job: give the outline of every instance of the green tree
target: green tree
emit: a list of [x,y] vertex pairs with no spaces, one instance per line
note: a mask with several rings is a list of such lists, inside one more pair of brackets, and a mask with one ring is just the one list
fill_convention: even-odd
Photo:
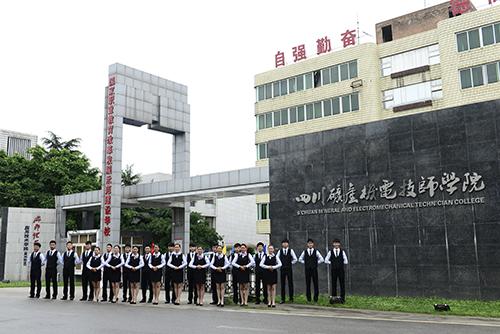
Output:
[[51,131],[48,131],[49,137],[46,137],[42,138],[42,141],[45,146],[48,150],[54,149],[59,151],[65,149],[72,151],[76,150],[79,147],[81,140],[80,138],[74,138],[67,141],[62,141],[62,138]]
[[191,233],[190,234],[191,242],[206,249],[211,248],[215,244],[216,244],[223,239],[216,231],[200,213],[196,212],[191,212],[190,217],[190,229]]
[[171,242],[172,216],[170,208],[123,208],[121,211],[121,227],[122,231],[147,232],[151,233],[151,240],[144,240],[145,243],[153,242],[160,245],[160,248],[165,251],[169,242]]
[[139,183],[141,179],[141,175],[133,172],[133,165],[127,165],[125,169],[123,170],[122,171],[122,176],[121,174],[122,181],[121,181],[123,186],[127,186],[134,185]]

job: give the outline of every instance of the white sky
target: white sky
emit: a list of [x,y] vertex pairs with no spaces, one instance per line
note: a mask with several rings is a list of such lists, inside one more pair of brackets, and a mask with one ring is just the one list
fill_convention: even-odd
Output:
[[[332,40],[332,47],[340,48],[340,33],[355,28],[358,15],[361,29],[373,35],[375,23],[423,8],[424,0],[361,0],[355,1],[321,0],[298,1],[294,0],[157,1],[149,0],[24,1],[18,0],[0,2],[0,128],[35,134],[42,138],[49,129],[65,139],[77,137],[82,139],[82,150],[96,167],[101,167],[104,94],[109,64],[119,62],[187,85],[189,102],[191,106],[191,175],[255,166],[254,75],[274,68],[274,55],[280,49],[291,62],[291,47],[305,43],[308,57],[316,56],[315,40],[326,35]],[[124,134],[124,164],[133,164],[138,173],[171,172],[171,139],[169,135],[126,126]],[[484,7],[488,0],[475,0],[476,7]],[[427,6],[438,4],[443,0],[427,0]],[[372,40],[364,37],[361,42]]]

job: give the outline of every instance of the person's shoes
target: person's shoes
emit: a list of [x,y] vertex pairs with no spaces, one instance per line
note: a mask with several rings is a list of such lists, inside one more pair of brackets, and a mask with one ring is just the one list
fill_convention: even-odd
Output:
[[285,300],[281,300],[280,303],[281,304],[285,304]]
[[88,300],[89,302],[93,302],[93,298],[89,298]]
[[180,304],[181,303],[174,302],[174,305],[179,306]]
[[101,302],[107,302],[107,298],[103,298],[102,300],[101,298]]
[[143,299],[138,302],[140,303],[146,303],[146,301],[147,300]]
[[28,298],[35,298],[35,296],[33,295],[29,295]]
[[218,303],[216,302],[211,302],[210,305],[216,305]]
[[57,296],[53,296],[52,299],[55,300],[57,299]]
[[271,308],[271,305],[270,304],[266,305],[269,307],[267,308]]
[[116,303],[116,300],[112,300],[114,301],[111,301],[111,303]]
[[268,300],[264,300],[263,302],[264,304],[268,304]]
[[260,300],[258,300],[254,303],[257,305],[261,304],[260,303]]
[[289,300],[290,303],[293,303],[294,301],[293,297],[292,299],[291,297]]
[[151,303],[154,305],[158,305],[158,303],[156,302]]
[[60,299],[62,300],[66,300],[69,299],[65,296],[64,296]]
[[276,308],[276,305],[273,305],[270,307],[275,308]]
[[74,299],[74,297],[70,297],[70,299],[68,300],[73,301]]
[[221,304],[220,307],[224,307],[224,304]]
[[79,301],[87,301],[87,298],[83,298],[83,296],[80,300],[79,298]]
[[43,298],[46,299],[50,299],[50,297],[51,296],[47,295]]
[[[187,305],[188,303],[189,305],[192,304],[192,301],[188,301]],[[174,302],[174,304],[175,304],[175,303]]]
[[40,295],[36,295],[36,298],[40,298]]
[[126,297],[125,299],[124,297],[122,300],[122,303],[126,303],[127,301]]

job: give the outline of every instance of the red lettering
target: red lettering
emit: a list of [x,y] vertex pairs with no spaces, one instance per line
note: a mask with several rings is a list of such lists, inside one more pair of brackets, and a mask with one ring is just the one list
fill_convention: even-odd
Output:
[[109,206],[105,206],[105,215],[110,215],[111,213],[111,207]]
[[110,195],[106,195],[104,198],[104,204],[106,205],[110,205],[111,203],[111,197]]
[[107,167],[106,165],[106,174],[112,174],[112,166],[108,165]]
[[105,195],[110,195],[112,192],[112,186],[106,186],[105,189]]
[[111,230],[109,226],[106,226],[103,231],[104,235],[107,237],[109,237],[111,233]]
[[111,217],[108,215],[107,214],[104,218],[104,222],[107,226],[108,225],[111,223]]
[[106,148],[106,153],[108,154],[112,154],[113,152],[113,145],[108,145]]

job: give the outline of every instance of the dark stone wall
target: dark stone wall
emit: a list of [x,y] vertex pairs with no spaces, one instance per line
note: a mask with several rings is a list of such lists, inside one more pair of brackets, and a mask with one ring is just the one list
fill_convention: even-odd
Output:
[[[307,238],[313,238],[324,257],[333,237],[341,239],[348,254],[350,263],[347,268],[347,293],[375,295],[436,296],[459,298],[500,299],[500,163],[500,100],[420,114],[272,141],[269,145],[271,241],[277,246],[287,236],[299,257]],[[451,195],[438,189],[431,199],[428,191],[414,198],[400,197],[390,200],[378,197],[372,202],[361,200],[355,205],[371,205],[403,203],[484,197],[484,204],[444,206],[307,215],[297,215],[297,210],[329,208],[346,208],[353,205],[332,202],[298,203],[295,198],[303,193],[321,192],[323,186],[327,188],[322,197],[330,195],[330,188],[341,185],[345,192],[351,183],[355,186],[358,199],[363,186],[371,183],[380,185],[383,179],[395,182],[393,188],[399,192],[403,180],[412,179],[416,184],[416,192],[421,177],[435,176],[439,182],[444,172],[454,172],[462,180],[457,185],[459,189]],[[477,192],[462,192],[462,181],[466,172],[475,172],[482,176],[486,188]],[[328,292],[329,273],[326,265],[320,265],[320,288],[323,293]],[[297,290],[304,291],[305,287],[302,265],[296,264],[294,273]]]

